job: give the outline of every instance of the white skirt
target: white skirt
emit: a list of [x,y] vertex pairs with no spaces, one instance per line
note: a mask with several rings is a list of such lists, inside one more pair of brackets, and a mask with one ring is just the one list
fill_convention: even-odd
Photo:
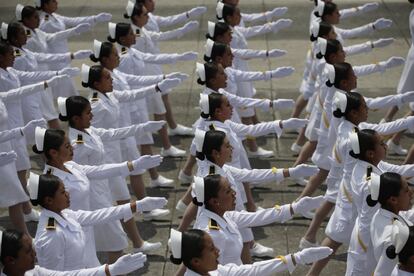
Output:
[[0,183],[0,187],[2,192],[0,194],[0,208],[6,208],[20,203],[29,201],[29,197],[25,192],[18,178],[15,163],[11,163],[0,167],[0,173],[2,180]]

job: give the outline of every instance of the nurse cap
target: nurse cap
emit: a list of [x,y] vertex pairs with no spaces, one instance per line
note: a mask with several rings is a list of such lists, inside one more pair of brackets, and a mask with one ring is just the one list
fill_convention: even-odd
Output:
[[35,200],[39,199],[38,198],[39,180],[39,175],[36,174],[32,172],[30,172],[29,180],[28,183],[27,188],[29,192],[30,199]]
[[199,104],[201,109],[204,114],[208,115],[210,113],[209,108],[209,99],[208,95],[202,94],[200,94],[200,100]]
[[7,23],[3,22],[2,21],[1,28],[1,37],[5,40],[7,40],[7,36],[8,28],[9,25]]
[[95,39],[93,43],[94,58],[99,59],[101,50],[102,42],[99,41]]
[[59,112],[61,115],[66,117],[67,115],[66,102],[67,98],[63,97],[59,97],[57,98],[58,108]]
[[206,80],[205,69],[204,64],[200,63],[197,62],[196,65],[196,71],[201,81],[205,82]]
[[36,149],[41,152],[42,150],[43,152],[44,144],[44,138],[46,133],[46,129],[38,126],[35,129],[35,141]]
[[171,229],[170,234],[170,239],[171,243],[170,243],[172,254],[175,259],[181,259],[182,255],[182,233],[174,229]]
[[194,176],[194,182],[193,187],[196,197],[197,202],[202,206],[203,203],[205,198],[204,192],[205,186],[204,179],[201,177]]

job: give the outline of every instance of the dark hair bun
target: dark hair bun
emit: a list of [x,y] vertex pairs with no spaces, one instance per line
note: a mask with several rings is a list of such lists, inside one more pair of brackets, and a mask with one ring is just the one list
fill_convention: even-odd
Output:
[[81,85],[86,88],[89,88],[89,84],[84,82],[81,82]]
[[193,204],[200,207],[203,206],[203,203],[199,202],[198,201],[196,197],[195,196],[192,200]]
[[386,250],[386,254],[389,259],[395,259],[397,255],[395,251],[395,247],[396,246],[393,245],[389,246]]
[[91,61],[95,62],[95,63],[99,61],[99,59],[95,57],[94,53],[93,55],[92,53],[89,57]]
[[355,154],[353,150],[352,149],[349,153],[350,156],[356,159],[359,159],[360,155],[361,154]]
[[325,86],[332,87],[334,84],[329,81],[331,80],[328,80],[328,82],[327,80],[325,84],[327,85]]
[[199,77],[197,80],[197,83],[201,85],[205,85],[206,83],[206,81],[202,81]]
[[322,53],[317,53],[316,56],[317,59],[322,59],[324,56],[323,57]]
[[61,115],[63,114],[59,114],[59,120],[62,121],[67,121],[70,119],[66,116]]
[[211,62],[212,61],[211,57],[209,57],[205,55],[204,56],[203,58],[205,62]]
[[45,152],[43,151],[39,151],[36,146],[37,145],[33,145],[32,149],[34,153],[38,154],[42,154]]
[[311,34],[310,39],[311,42],[315,42],[316,41],[318,37],[313,36],[313,34]]
[[205,112],[201,112],[200,116],[205,119],[207,119],[211,116],[208,114],[203,113]]
[[110,42],[115,43],[116,41],[116,39],[113,39],[111,36],[107,36],[107,40]]
[[173,257],[173,255],[170,255],[170,260],[173,264],[180,265],[182,263],[182,259],[178,259]]
[[368,205],[368,206],[373,207],[377,204],[377,201],[373,200],[371,196],[372,195],[368,195],[366,199],[366,201]]
[[205,157],[204,153],[200,152],[197,151],[196,154],[196,158],[200,160],[204,160],[205,158]]
[[124,13],[123,16],[125,19],[130,19],[131,17],[126,13]]
[[340,118],[344,116],[344,112],[343,114],[339,108],[337,109],[334,111],[333,110],[333,114],[336,118]]

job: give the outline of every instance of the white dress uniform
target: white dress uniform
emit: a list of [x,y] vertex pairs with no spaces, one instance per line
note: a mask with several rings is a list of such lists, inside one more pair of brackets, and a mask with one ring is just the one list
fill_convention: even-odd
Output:
[[[121,120],[121,111],[120,102],[134,101],[138,99],[146,97],[155,92],[155,87],[149,87],[136,90],[127,90],[121,91],[115,90],[104,94],[91,89],[90,98],[93,118],[90,124],[96,128],[119,128]],[[128,200],[131,198],[125,179],[121,177],[115,177],[114,179],[110,179],[109,182],[115,184],[110,186],[114,202],[115,201]],[[123,161],[122,155],[121,144],[119,140],[114,140],[110,141],[104,141],[104,146],[106,153],[106,163],[118,163]],[[140,175],[145,171],[141,171]]]
[[[356,216],[356,211],[353,207],[352,190],[350,181],[356,160],[348,154],[352,150],[349,139],[349,135],[357,126],[343,118],[338,128],[337,142],[335,145],[332,157],[334,161],[328,176],[332,173],[336,176],[336,180],[333,185],[329,185],[325,196],[328,201],[336,200],[336,204],[335,209],[329,221],[325,232],[328,237],[340,243],[348,244],[353,230]],[[378,124],[372,124],[363,122],[358,125],[358,129],[371,129],[375,130],[381,135],[389,135],[408,128],[410,124],[404,118],[390,123]],[[327,181],[327,185],[333,183]]]
[[[398,93],[402,93],[414,90],[414,81],[411,77],[414,73],[414,18],[414,9],[410,12],[409,19],[409,26],[411,37],[411,43],[409,51],[406,60],[402,74],[400,79],[399,84],[397,89]],[[411,110],[414,110],[414,105],[410,105]]]
[[[0,91],[6,91],[20,87],[24,83],[32,83],[49,79],[50,77],[50,73],[38,72],[27,72],[19,71],[10,67],[5,70],[0,67]],[[10,129],[24,126],[24,123],[21,97],[14,97],[9,100],[4,101],[8,114],[8,128]],[[26,141],[24,137],[12,140],[11,142],[13,149],[17,154],[16,167],[17,171],[21,171],[29,169],[31,167],[28,153],[26,145]]]
[[[14,101],[19,98],[33,94],[44,89],[43,84],[40,84],[25,86],[5,92],[0,92],[0,152],[8,152],[13,150],[13,140],[17,140],[18,137],[24,139],[19,128],[13,128],[9,126],[8,112],[4,103],[8,101]],[[15,161],[0,167],[0,175],[3,177],[0,186],[2,191],[8,191],[0,193],[0,207],[5,208],[15,205],[19,203],[29,201],[29,197],[25,192],[18,178],[16,171],[17,171]]]
[[[38,266],[40,265],[35,265],[34,269],[25,272],[24,276],[106,276],[105,269],[105,265],[99,267],[86,269],[67,271],[61,271],[51,270]],[[0,271],[0,276],[8,276],[2,271]]]
[[[49,54],[50,52],[50,45],[57,41],[61,41],[66,39],[71,35],[69,30],[52,33],[47,33],[43,31],[38,28],[34,30],[28,28],[23,26],[26,32],[27,38],[26,45],[23,47],[33,52]],[[74,85],[73,81],[70,79],[66,79],[64,85],[59,86],[59,89],[54,89],[53,94],[54,97],[62,96],[63,97],[67,97],[79,94]],[[39,69],[44,70],[56,70],[56,67],[55,67],[49,63],[48,64],[40,64]],[[52,96],[52,92],[50,92],[50,96]],[[58,64],[58,62],[55,63]]]
[[380,175],[385,172],[394,172],[406,177],[410,177],[414,176],[414,165],[395,165],[382,161],[376,166],[361,160],[357,160],[352,174],[351,183],[353,204],[358,214],[352,234],[348,251],[346,275],[360,276],[367,275],[371,275],[374,271],[376,263],[372,261],[373,251],[370,236],[370,225],[373,216],[380,207],[378,203],[376,206],[371,207],[368,205],[366,200],[370,192],[368,183],[369,179],[367,176],[369,170],[378,175]]
[[72,270],[100,266],[99,262],[91,263],[90,257],[87,253],[89,235],[83,230],[98,224],[102,224],[113,220],[128,219],[132,218],[132,212],[129,203],[121,206],[111,207],[93,211],[86,211],[80,210],[76,211],[65,209],[58,214],[47,209],[43,209],[40,216],[34,243],[37,255],[37,259],[40,265],[45,268],[64,271],[65,270]]
[[414,274],[414,273],[401,270],[398,266],[398,264],[394,269],[391,275],[392,276],[413,276]]
[[193,228],[202,230],[210,234],[215,246],[220,250],[219,263],[223,265],[231,263],[238,265],[242,265],[241,254],[243,246],[242,236],[240,232],[240,229],[265,225],[275,222],[284,222],[292,217],[289,209],[289,205],[284,205],[286,206],[264,209],[256,212],[236,211],[226,211],[222,217],[203,207],[202,206]]
[[[109,141],[118,140],[127,136],[135,135],[129,128],[115,129],[104,130],[91,127],[83,132],[73,128],[69,127],[68,135],[73,147],[74,155],[72,160],[81,165],[100,165],[105,164],[105,152],[103,140]],[[96,250],[105,252],[112,251],[119,251],[125,249],[128,245],[127,237],[119,221],[114,221],[104,225],[94,226],[94,230]],[[108,181],[105,179],[95,180],[97,179],[90,179],[90,206],[91,210],[95,210],[112,206],[112,199],[111,190]]]
[[[60,178],[69,194],[70,194],[70,209],[75,211],[82,210],[91,210],[91,196],[90,179],[101,180],[105,181],[109,178],[117,176],[125,177],[130,173],[126,163],[100,165],[96,166],[84,165],[79,165],[73,161],[69,161],[64,164],[65,167],[69,172],[64,171],[46,164],[45,166],[44,173],[50,173]],[[87,262],[89,267],[93,267],[99,265],[99,262],[96,255],[94,232],[92,226],[85,225],[83,229],[86,236],[86,245],[84,249],[87,257],[85,262]],[[111,183],[111,185],[118,185],[118,183]]]
[[391,275],[392,271],[397,264],[398,260],[397,258],[390,260],[386,255],[386,250],[392,243],[391,239],[393,222],[396,220],[398,220],[403,223],[405,222],[408,226],[412,226],[414,219],[414,214],[413,210],[408,211],[404,212],[400,212],[399,215],[393,213],[387,210],[380,208],[375,214],[372,219],[370,231],[371,235],[371,240],[373,247],[373,251],[375,259],[377,265],[375,270],[374,275],[382,276]]
[[[163,64],[176,63],[179,54],[155,54],[144,53],[134,48],[128,48],[115,43],[115,45],[120,55],[120,63],[118,69],[121,72],[133,75],[153,75],[153,73],[148,72],[147,69],[148,64]],[[161,93],[157,93],[146,99],[147,102],[148,110],[151,114],[165,114],[166,110],[161,97]]]
[[[31,72],[44,71],[38,68],[44,69],[47,66],[56,62],[65,61],[70,62],[71,58],[69,53],[61,54],[50,54],[33,52],[27,49],[13,47],[14,51],[15,59],[13,67],[14,68],[21,71]],[[23,111],[23,116],[26,123],[31,120],[38,119],[43,117],[48,121],[56,118],[56,112],[54,106],[53,97],[51,94],[51,89],[47,89],[47,93],[42,93],[41,97],[33,96],[22,99]],[[49,73],[49,78],[56,75],[58,71],[45,71],[42,73]],[[63,79],[58,86],[64,86],[67,80]],[[22,85],[30,84],[28,81],[28,83],[22,82]]]
[[[244,265],[240,265],[230,264],[224,265],[218,264],[217,270],[207,272],[211,276],[261,276],[274,275],[274,273],[281,272],[291,269],[293,270],[294,268],[290,255],[282,257],[277,257],[274,259],[257,262],[252,264]],[[185,276],[198,276],[201,275],[187,268]]]

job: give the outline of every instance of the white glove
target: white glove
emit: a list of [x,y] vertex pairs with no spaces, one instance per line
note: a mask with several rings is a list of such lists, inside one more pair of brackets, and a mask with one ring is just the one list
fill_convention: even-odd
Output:
[[379,7],[379,4],[375,2],[371,2],[373,3],[367,3],[363,5],[358,7],[358,10],[364,13],[369,12],[375,10]]
[[379,65],[387,69],[394,67],[399,66],[405,63],[405,59],[401,57],[392,57],[385,61],[379,62]]
[[68,67],[70,68],[65,68],[61,70],[58,71],[58,75],[66,75],[70,77],[74,77],[79,75],[80,73],[80,69],[76,67]]
[[267,51],[267,57],[279,57],[284,56],[287,52],[288,51],[277,49],[274,49]]
[[191,22],[187,22],[182,28],[181,26],[181,30],[182,34],[186,33],[198,28],[199,26],[199,22],[197,21],[189,21]]
[[291,26],[291,25],[293,21],[290,19],[280,19],[275,22],[270,23],[271,28],[273,32],[276,32],[280,30],[288,27]]
[[273,109],[279,110],[286,109],[292,109],[295,105],[295,101],[291,99],[277,99],[279,100],[274,100],[272,101],[273,105]]
[[89,58],[90,55],[93,54],[93,51],[89,50],[80,50],[73,53],[74,60],[75,59],[84,59]]
[[172,79],[177,78],[181,80],[182,81],[186,80],[189,76],[189,75],[184,73],[178,72],[174,72],[170,73],[166,75],[165,74],[165,78]]
[[177,86],[181,83],[181,80],[177,78],[172,78],[174,79],[165,79],[158,83],[157,85],[160,91],[163,95],[168,93],[171,92],[171,89],[176,87]]
[[274,8],[274,9],[270,11],[271,16],[274,17],[278,17],[284,15],[288,10],[288,8],[286,7],[277,7],[279,8]]
[[402,94],[401,94],[396,95],[401,97],[400,98],[402,103],[414,102],[414,91],[408,91],[410,92],[406,92]]
[[144,262],[145,263],[147,259],[146,255],[140,252],[132,254],[127,254],[120,257],[115,263],[108,265],[110,275],[125,275],[134,271],[144,266]]
[[295,178],[308,177],[317,174],[319,171],[318,167],[316,166],[304,164],[301,164],[297,166],[292,168],[289,168],[289,174],[291,178]]
[[383,18],[379,18],[379,19],[372,23],[373,28],[377,30],[388,28],[393,24],[392,20]]
[[277,78],[282,78],[290,75],[296,70],[292,67],[288,66],[289,67],[280,67],[276,69],[269,71],[268,71],[265,73],[266,77],[266,79]]
[[73,28],[73,30],[76,34],[80,34],[89,30],[90,30],[91,26],[89,23],[82,23],[77,26]]
[[136,201],[136,206],[137,212],[146,212],[151,211],[155,209],[163,208],[168,202],[166,198],[164,197],[146,197],[141,200]]
[[396,40],[393,38],[382,38],[372,42],[373,48],[380,48],[385,47],[393,43]]
[[189,52],[185,52],[181,54],[178,54],[178,60],[181,61],[189,61],[197,59],[197,57],[198,53],[196,52],[191,51]]
[[144,170],[156,167],[160,165],[162,161],[162,157],[159,155],[143,155],[137,159],[132,161],[132,163],[134,170],[139,169],[144,169]]
[[187,12],[187,16],[190,17],[196,17],[201,15],[205,13],[206,13],[207,9],[206,7],[202,6],[194,8],[193,8]]
[[24,126],[21,129],[24,135],[28,141],[33,141],[35,136],[35,129],[37,126],[41,127],[45,127],[47,126],[46,121],[42,118],[43,119],[39,119],[30,121]]
[[329,256],[333,253],[333,251],[330,247],[320,246],[322,247],[307,248],[294,254],[295,259],[297,264],[299,264],[303,265],[312,263],[319,260],[324,259]]
[[16,160],[17,158],[17,154],[13,151],[9,151],[11,152],[1,152],[0,155],[0,166],[3,166],[8,164]]
[[[65,79],[69,78],[68,77],[68,75],[64,74],[62,75],[60,75],[53,77],[45,82],[51,87],[54,87],[60,84],[60,80]],[[59,74],[59,72],[57,73]]]
[[298,213],[300,214],[307,213],[310,211],[320,207],[324,200],[324,196],[320,195],[322,196],[313,197],[309,197],[307,196],[300,199],[296,202],[292,203],[292,206],[294,213]]
[[166,121],[162,120],[158,121],[149,121],[140,125],[144,126],[143,127],[143,131],[145,132],[149,132],[151,133],[159,130],[165,125]]
[[282,125],[283,129],[296,129],[303,128],[308,122],[308,120],[307,119],[289,118],[291,119],[283,120],[282,121]]
[[94,16],[94,20],[97,22],[109,22],[112,18],[112,14],[108,13],[99,13],[98,15]]

